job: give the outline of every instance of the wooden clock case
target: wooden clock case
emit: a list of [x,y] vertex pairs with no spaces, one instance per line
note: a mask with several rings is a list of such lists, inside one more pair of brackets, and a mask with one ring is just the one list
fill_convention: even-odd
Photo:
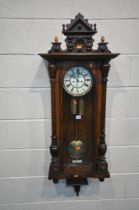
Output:
[[[105,156],[107,148],[105,141],[105,114],[106,100],[107,78],[110,67],[109,61],[120,54],[110,52],[105,41],[103,36],[96,51],[92,49],[94,39],[91,37],[97,32],[96,25],[89,24],[88,20],[86,19],[79,13],[71,22],[72,23],[63,26],[63,34],[67,36],[65,40],[67,48],[66,50],[61,50],[61,44],[56,36],[54,43],[52,43],[52,47],[47,54],[40,54],[40,56],[48,61],[48,69],[50,78],[51,88],[52,114],[52,142],[50,148],[50,152],[52,157],[49,170],[49,179],[52,179],[56,184],[59,179],[66,179],[68,185],[73,185],[77,195],[79,195],[80,185],[87,184],[87,177],[92,177],[97,178],[101,181],[104,181],[104,178],[109,178],[110,176],[108,169],[108,165]],[[91,74],[93,78],[93,84],[91,90],[83,96],[79,97],[73,97],[66,92],[63,87],[63,78],[68,69],[75,66],[84,66]],[[85,152],[81,160],[73,160],[68,153],[68,148],[72,140],[80,140],[84,142],[85,146]],[[84,103],[83,112],[81,119],[76,119],[76,115],[71,113],[71,100],[74,98],[78,100],[82,99]]]

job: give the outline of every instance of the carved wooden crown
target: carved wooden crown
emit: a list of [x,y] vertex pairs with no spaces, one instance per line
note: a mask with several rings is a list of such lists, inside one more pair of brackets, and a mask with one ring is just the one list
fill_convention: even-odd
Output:
[[110,51],[107,46],[108,42],[105,42],[105,39],[102,35],[101,42],[98,43],[98,47],[96,51],[92,49],[94,40],[93,37],[94,34],[97,33],[96,24],[90,24],[88,21],[88,19],[84,19],[84,16],[79,13],[75,16],[75,19],[72,19],[70,23],[65,25],[64,23],[62,32],[66,37],[65,41],[66,43],[67,48],[66,50],[62,50],[61,47],[61,42],[58,41],[58,37],[56,35],[54,43],[53,41],[52,44],[52,46],[50,50],[49,49],[49,53],[74,53],[78,52],[80,53],[84,53],[91,52],[89,53],[101,52],[105,52],[109,53]]
[[94,41],[92,37],[97,31],[96,28],[96,24],[89,24],[88,19],[84,19],[84,16],[79,13],[75,16],[75,19],[72,19],[70,23],[65,25],[63,23],[63,28],[62,33],[67,36],[65,40],[66,41],[67,49],[68,51],[75,52],[83,52],[90,51],[92,50],[93,42]]

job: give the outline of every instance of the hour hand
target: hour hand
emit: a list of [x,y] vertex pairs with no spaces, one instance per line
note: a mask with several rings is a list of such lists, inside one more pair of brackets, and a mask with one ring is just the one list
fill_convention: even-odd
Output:
[[71,76],[76,79],[76,75],[74,74]]

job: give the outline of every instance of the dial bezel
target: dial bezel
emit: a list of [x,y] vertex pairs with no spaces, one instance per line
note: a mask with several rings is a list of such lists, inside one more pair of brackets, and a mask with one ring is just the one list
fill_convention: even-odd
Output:
[[[63,87],[66,92],[70,95],[76,97],[80,97],[85,95],[91,90],[93,83],[93,79],[94,81],[93,76],[91,71],[90,73],[90,71],[86,66],[76,65],[77,66],[73,66],[69,68],[68,68],[63,78]],[[78,68],[79,67],[84,68],[88,73],[91,79],[91,84],[87,90],[85,92],[76,94],[71,92],[66,88],[64,83],[64,79],[68,71],[73,68]]]

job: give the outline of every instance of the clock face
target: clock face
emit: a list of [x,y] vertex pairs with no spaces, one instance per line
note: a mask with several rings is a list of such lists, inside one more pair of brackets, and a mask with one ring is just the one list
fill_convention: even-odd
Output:
[[80,66],[77,66],[69,68],[64,77],[63,84],[63,86],[67,93],[68,93],[73,96],[80,96],[84,95],[88,92],[89,92],[91,88],[93,83],[93,79],[90,73],[85,67]]

